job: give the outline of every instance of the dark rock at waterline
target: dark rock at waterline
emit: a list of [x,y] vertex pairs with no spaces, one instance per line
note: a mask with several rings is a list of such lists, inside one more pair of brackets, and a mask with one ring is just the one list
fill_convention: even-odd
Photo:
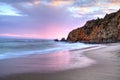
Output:
[[67,40],[64,38],[60,39],[62,40],[54,39],[54,41],[66,42]]
[[66,42],[66,40],[67,39],[63,38],[59,41]]
[[54,41],[60,41],[58,39],[54,39]]

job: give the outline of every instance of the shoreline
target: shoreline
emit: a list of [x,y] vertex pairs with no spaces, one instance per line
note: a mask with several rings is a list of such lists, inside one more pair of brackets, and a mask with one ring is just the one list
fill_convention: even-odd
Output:
[[[37,73],[39,72],[33,73],[35,72],[31,73],[27,73],[11,75],[1,78],[0,80],[17,80],[15,79],[20,80],[36,80],[34,79],[39,80],[89,80],[87,79],[92,80],[119,80],[120,76],[119,78],[120,72],[118,72],[118,69],[120,69],[120,66],[118,65],[120,60],[116,54],[120,55],[120,53],[118,54],[119,50],[120,52],[120,47],[119,43],[114,43],[116,44],[109,44],[107,47],[101,48],[90,50],[84,51],[83,54],[84,55],[91,59],[96,60],[97,63],[87,67],[82,68],[70,69],[63,71],[58,71],[50,73]],[[72,54],[76,53],[74,52],[76,51],[72,51]],[[77,50],[78,55],[79,54],[79,50]],[[93,76],[95,77],[92,77]]]

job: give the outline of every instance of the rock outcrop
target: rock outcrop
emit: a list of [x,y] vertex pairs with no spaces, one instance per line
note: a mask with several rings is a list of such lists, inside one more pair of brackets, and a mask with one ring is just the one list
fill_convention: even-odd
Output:
[[120,40],[120,10],[118,11],[110,14],[106,14],[104,18],[100,19],[99,18],[95,20],[91,20],[86,22],[86,23],[83,27],[76,29],[72,30],[69,34],[67,40],[67,41],[71,42],[75,42],[79,41],[82,42],[97,43],[104,43],[119,42]]

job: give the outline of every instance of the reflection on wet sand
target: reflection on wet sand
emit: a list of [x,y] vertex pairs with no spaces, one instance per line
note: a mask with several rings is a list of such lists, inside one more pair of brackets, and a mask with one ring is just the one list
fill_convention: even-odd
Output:
[[94,62],[94,61],[86,57],[81,55],[80,50],[78,54],[78,51],[77,51],[72,54],[72,51],[60,51],[58,52],[46,54],[36,54],[28,56],[17,58],[2,60],[0,62],[1,66],[0,64],[0,75],[5,75],[19,73],[17,74],[21,73],[36,72],[42,73],[58,71],[62,70],[71,69],[77,68],[84,67],[88,66]]
[[15,58],[11,59],[1,60],[0,63],[1,64],[0,67],[0,74],[6,74],[19,73],[34,72],[39,71],[37,72],[41,72],[52,71],[61,69],[61,67],[67,64],[69,64],[70,58],[69,51],[63,51],[65,52],[60,52],[48,54],[39,54],[27,56],[19,58]]

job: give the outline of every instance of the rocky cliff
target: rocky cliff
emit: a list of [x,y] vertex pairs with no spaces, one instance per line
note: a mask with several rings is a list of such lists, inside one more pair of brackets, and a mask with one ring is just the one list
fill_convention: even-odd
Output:
[[82,42],[97,43],[106,43],[115,42],[119,42],[120,40],[120,10],[118,11],[110,14],[106,14],[104,18],[100,19],[99,18],[94,20],[87,21],[85,25],[83,27],[75,29],[70,32],[68,36],[67,41],[71,42],[75,42],[79,41]]

